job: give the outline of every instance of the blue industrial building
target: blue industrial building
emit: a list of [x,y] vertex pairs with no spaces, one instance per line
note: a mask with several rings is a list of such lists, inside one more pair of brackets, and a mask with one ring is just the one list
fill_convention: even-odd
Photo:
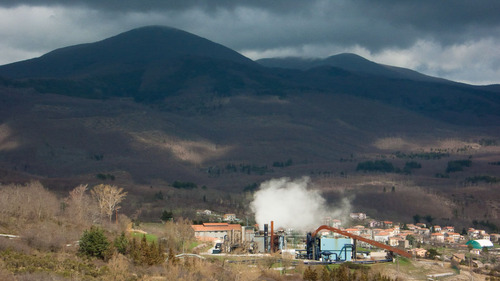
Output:
[[324,262],[352,261],[353,252],[355,252],[355,248],[352,238],[322,237],[312,237],[308,234],[307,241],[307,253],[308,259],[326,261]]

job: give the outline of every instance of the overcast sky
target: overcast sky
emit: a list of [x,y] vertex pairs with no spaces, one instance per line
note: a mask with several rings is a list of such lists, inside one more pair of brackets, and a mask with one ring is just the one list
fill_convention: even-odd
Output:
[[352,52],[379,63],[410,68],[431,75],[474,84],[485,84],[500,83],[500,0],[487,1],[385,0],[220,0],[10,0],[0,0],[0,65],[39,56],[56,48],[82,43],[98,41],[125,31],[147,25],[164,25],[182,29],[231,48],[253,59],[282,56],[325,57],[344,52]]

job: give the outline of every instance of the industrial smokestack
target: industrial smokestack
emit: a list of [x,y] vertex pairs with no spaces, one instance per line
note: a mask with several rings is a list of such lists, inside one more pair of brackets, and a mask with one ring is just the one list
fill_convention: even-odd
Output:
[[264,252],[267,253],[268,251],[268,224],[264,224]]

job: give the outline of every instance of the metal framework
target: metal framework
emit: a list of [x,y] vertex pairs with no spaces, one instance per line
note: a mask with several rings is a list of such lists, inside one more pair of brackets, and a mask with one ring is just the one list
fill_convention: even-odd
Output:
[[332,227],[325,225],[321,225],[316,231],[311,234],[312,237],[316,237],[317,234],[322,230],[327,230],[352,238],[352,239],[362,241],[372,245],[376,247],[384,249],[404,257],[411,258],[412,256],[411,254],[403,250],[393,247],[387,245],[376,241],[372,240],[356,235],[349,233],[337,228]]

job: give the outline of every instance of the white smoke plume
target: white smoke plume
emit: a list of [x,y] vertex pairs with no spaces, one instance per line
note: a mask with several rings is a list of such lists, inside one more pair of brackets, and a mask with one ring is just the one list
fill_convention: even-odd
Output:
[[346,199],[342,200],[341,206],[334,208],[329,208],[318,190],[307,188],[311,183],[310,177],[303,177],[303,178],[292,180],[288,178],[274,179],[264,182],[260,186],[259,190],[254,195],[254,199],[249,206],[255,214],[256,221],[261,227],[265,224],[269,224],[273,220],[276,228],[280,227],[287,228],[292,228],[299,231],[312,231],[323,224],[323,218],[328,217],[339,218],[348,216],[350,211],[350,202]]

